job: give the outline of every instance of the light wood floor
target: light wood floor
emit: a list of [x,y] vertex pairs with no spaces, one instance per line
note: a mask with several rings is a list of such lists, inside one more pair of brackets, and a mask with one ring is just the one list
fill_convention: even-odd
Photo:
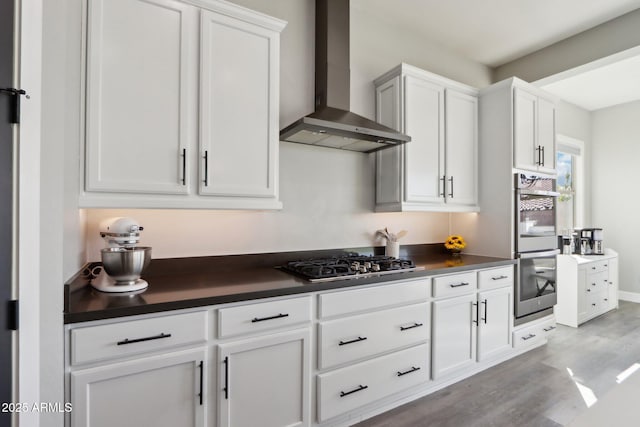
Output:
[[[566,425],[587,408],[585,400],[601,397],[617,385],[616,376],[640,360],[640,304],[621,301],[620,308],[590,321],[576,329],[560,325],[545,346],[531,351],[425,397],[360,423],[357,427],[413,427],[426,426],[433,427],[446,426],[457,427],[478,426],[541,427]],[[615,423],[604,427],[615,427]]]

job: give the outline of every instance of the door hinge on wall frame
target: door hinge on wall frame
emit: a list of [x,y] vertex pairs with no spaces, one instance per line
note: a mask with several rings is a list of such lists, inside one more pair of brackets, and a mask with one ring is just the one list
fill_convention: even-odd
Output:
[[12,330],[18,330],[19,324],[19,304],[18,300],[8,300],[7,321],[7,329]]
[[24,89],[8,88],[0,88],[0,93],[4,93],[11,96],[11,101],[9,123],[16,124],[20,123],[20,96],[24,95],[29,100],[29,96]]

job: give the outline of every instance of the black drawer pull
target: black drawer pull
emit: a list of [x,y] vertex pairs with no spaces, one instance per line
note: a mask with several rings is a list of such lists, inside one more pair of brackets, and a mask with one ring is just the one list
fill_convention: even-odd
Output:
[[412,366],[412,368],[408,370],[403,372],[399,371],[397,372],[397,376],[399,377],[404,375],[409,374],[416,371],[420,370],[422,368],[418,367]]
[[253,323],[281,318],[287,317],[290,315],[288,314],[279,313],[279,314],[273,316],[261,318],[254,318],[250,321]]
[[367,340],[367,337],[362,337],[358,336],[358,338],[348,341],[344,341],[340,340],[338,345],[341,346],[358,342],[362,341]]
[[223,361],[224,367],[224,385],[223,389],[225,397],[225,399],[229,400],[229,360],[228,356],[226,357],[225,357]]
[[526,340],[525,341],[530,339],[536,337],[536,335],[531,333],[528,336],[524,337],[522,337],[522,340]]
[[121,341],[117,342],[117,345],[123,345],[141,342],[159,339],[168,338],[172,336],[173,335],[169,334],[161,333],[161,334],[154,336],[141,338],[133,339],[125,339]]
[[551,326],[547,328],[544,328],[542,329],[546,332],[548,332],[552,330],[556,329],[556,327],[555,326]]
[[402,326],[401,325],[400,330],[403,331],[423,326],[423,323],[417,323],[417,322],[410,326]]
[[508,278],[510,276],[504,275],[499,276],[490,278],[495,281],[498,280],[500,280]]
[[341,391],[340,393],[340,397],[342,397],[361,391],[366,389],[369,387],[366,385],[359,385],[358,388],[355,389],[347,392]]
[[468,286],[470,284],[467,282],[462,282],[458,284],[451,284],[449,285],[452,289],[453,288],[464,286]]
[[199,366],[198,364],[199,370],[199,383],[200,381],[199,388],[199,392],[198,394],[200,407],[201,406],[203,405],[203,387],[204,389],[203,382],[204,381],[203,374],[203,369],[204,369],[203,365],[203,361],[200,361]]

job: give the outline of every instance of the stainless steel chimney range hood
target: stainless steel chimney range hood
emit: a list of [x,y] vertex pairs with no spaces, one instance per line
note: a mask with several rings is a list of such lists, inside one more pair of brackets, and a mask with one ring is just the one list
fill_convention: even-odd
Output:
[[302,118],[281,130],[279,140],[368,153],[400,145],[411,140],[409,136],[349,111],[350,103],[349,32],[349,0],[316,0],[316,72],[315,79],[316,109],[313,113]]

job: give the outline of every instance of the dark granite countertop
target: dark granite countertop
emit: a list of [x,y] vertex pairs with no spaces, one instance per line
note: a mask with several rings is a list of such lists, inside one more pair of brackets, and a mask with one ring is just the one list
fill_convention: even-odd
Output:
[[150,285],[145,291],[137,294],[111,294],[98,291],[88,285],[89,279],[81,271],[65,285],[65,302],[64,323],[71,323],[120,317],[271,297],[290,295],[429,276],[475,269],[515,264],[516,260],[463,254],[458,257],[453,257],[442,250],[442,245],[412,245],[402,247],[400,256],[413,260],[416,265],[426,269],[419,271],[349,279],[330,282],[312,283],[274,267],[293,260],[333,256],[349,251],[367,255],[384,253],[384,248],[363,248],[351,249],[205,257],[160,259],[153,260],[143,277]]

